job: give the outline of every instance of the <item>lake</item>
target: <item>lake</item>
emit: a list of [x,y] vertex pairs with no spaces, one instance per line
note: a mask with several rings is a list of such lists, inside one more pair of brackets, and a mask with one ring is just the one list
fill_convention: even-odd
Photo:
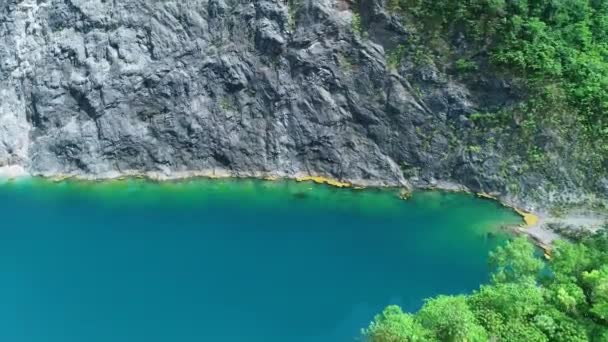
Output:
[[409,200],[399,200],[396,190],[357,190],[286,181],[226,180],[196,180],[160,183],[138,180],[104,182],[50,181],[27,179],[0,183],[0,341],[23,342],[192,342],[196,341],[237,342],[353,341],[376,313],[389,304],[398,304],[408,310],[417,310],[428,296],[471,292],[488,279],[487,253],[504,240],[503,225],[520,223],[521,217],[498,203],[464,193],[418,192]]

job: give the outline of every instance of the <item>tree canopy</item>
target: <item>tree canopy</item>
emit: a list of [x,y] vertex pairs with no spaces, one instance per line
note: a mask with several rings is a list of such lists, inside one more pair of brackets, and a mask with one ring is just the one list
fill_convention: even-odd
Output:
[[608,238],[605,232],[576,242],[559,241],[555,246],[553,256],[548,262],[541,262],[533,245],[524,237],[514,239],[491,254],[491,264],[494,271],[491,282],[470,295],[442,296],[427,300],[417,314],[404,313],[398,306],[390,306],[375,318],[368,328],[362,331],[364,341],[376,342],[413,341],[437,341],[460,342],[488,341],[523,342],[545,341],[565,342],[584,341],[599,342],[608,341]]

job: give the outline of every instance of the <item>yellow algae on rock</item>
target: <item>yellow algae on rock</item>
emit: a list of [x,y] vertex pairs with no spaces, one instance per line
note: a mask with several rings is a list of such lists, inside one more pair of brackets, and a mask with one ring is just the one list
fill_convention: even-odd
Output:
[[59,176],[54,176],[50,178],[51,181],[56,182],[62,182],[69,179],[70,177],[66,175],[57,175]]
[[524,211],[516,208],[512,208],[523,218],[526,227],[531,227],[537,225],[539,221],[539,217],[536,215]]
[[489,194],[485,193],[477,193],[476,195],[480,198],[495,200],[498,200],[498,198]]
[[[525,223],[523,226],[526,227],[531,227],[536,226],[539,222],[540,218],[536,215],[517,208],[508,204],[501,202],[504,206],[509,207],[516,211],[523,219]],[[486,193],[481,192],[475,194],[480,198],[501,201],[497,197]]]
[[320,176],[303,176],[305,177],[300,177],[296,178],[296,181],[300,182],[311,181],[320,184],[325,184],[341,188],[348,187],[352,187],[352,184],[344,182],[343,182],[333,179]]
[[267,181],[276,181],[280,179],[279,177],[270,175],[269,176],[265,176],[263,179]]

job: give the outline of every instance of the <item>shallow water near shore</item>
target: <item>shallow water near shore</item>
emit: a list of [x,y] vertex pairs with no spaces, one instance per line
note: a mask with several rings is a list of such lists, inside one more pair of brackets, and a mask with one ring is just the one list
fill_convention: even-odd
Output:
[[425,298],[439,294],[454,294],[472,291],[488,279],[487,253],[505,239],[499,227],[522,222],[520,216],[497,203],[461,193],[421,192],[406,201],[398,199],[395,190],[356,190],[285,181],[271,182],[248,180],[197,180],[161,183],[133,180],[105,182],[53,182],[33,179],[0,183],[0,340],[16,342],[62,342],[251,341],[256,342],[353,341],[376,313],[388,304],[398,304],[409,310],[417,310]]

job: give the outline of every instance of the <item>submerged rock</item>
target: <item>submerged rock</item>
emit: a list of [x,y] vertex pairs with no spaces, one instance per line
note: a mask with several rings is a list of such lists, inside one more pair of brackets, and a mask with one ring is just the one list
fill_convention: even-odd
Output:
[[410,190],[406,189],[401,189],[399,192],[399,198],[403,200],[407,200],[411,198],[412,194],[412,192]]

